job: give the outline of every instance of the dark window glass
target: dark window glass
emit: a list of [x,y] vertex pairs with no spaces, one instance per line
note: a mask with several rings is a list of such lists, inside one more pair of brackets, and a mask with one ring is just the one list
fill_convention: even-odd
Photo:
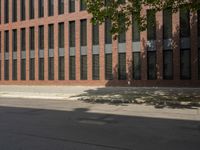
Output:
[[58,68],[59,66],[58,71],[59,71],[58,78],[60,80],[64,80],[65,78],[65,67],[64,62],[65,62],[64,60],[64,56],[60,56],[62,57],[59,57],[59,64]]
[[21,80],[26,80],[26,59],[21,59]]
[[81,20],[81,25],[80,29],[81,33],[80,38],[81,46],[87,46],[87,20],[85,19],[83,20]]
[[163,69],[163,78],[165,79],[172,80],[173,78],[173,51],[171,50],[166,50],[165,49],[164,54],[163,58],[164,56],[163,61],[164,61],[163,64],[164,68]]
[[17,0],[12,0],[12,21],[15,22],[17,21]]
[[125,31],[125,25],[124,20],[125,22],[124,18],[126,17],[122,16],[118,18],[120,18],[120,27],[123,29],[122,32],[121,30],[119,34],[118,41],[120,43],[125,43],[126,41],[126,33],[127,32],[123,31],[124,29]]
[[156,22],[155,11],[153,10],[147,10],[147,40],[155,40],[156,38]]
[[21,51],[26,51],[26,31],[24,27],[22,30],[21,28]]
[[200,49],[199,47],[198,54],[198,78],[200,81]]
[[30,19],[34,19],[34,11],[35,9],[34,4],[34,0],[29,0],[29,7],[30,5],[29,10],[29,15]]
[[93,30],[92,35],[92,39],[93,45],[99,45],[99,24],[94,25],[92,27],[92,32]]
[[92,74],[93,80],[99,80],[99,68],[100,70],[99,65],[99,54],[93,54],[92,61]]
[[2,66],[1,62],[1,58],[0,61],[0,81],[1,79],[1,64]]
[[69,11],[70,13],[75,12],[75,0],[69,0]]
[[80,63],[81,67],[80,70],[81,76],[81,80],[87,80],[87,55],[81,55],[81,65]]
[[119,53],[118,56],[118,62],[119,60],[118,65],[118,79],[121,80],[126,80],[126,53]]
[[54,80],[54,57],[49,57],[48,60],[48,80]]
[[29,37],[30,35],[29,39],[30,43],[29,41],[30,49],[30,50],[34,50],[35,48],[35,37],[34,33],[35,35],[34,27],[30,27]]
[[5,31],[5,35],[3,36],[5,36],[4,40],[5,38],[4,42],[5,40],[4,44],[6,44],[4,46],[5,52],[9,52],[9,31]]
[[48,38],[49,36],[48,43],[49,49],[53,49],[54,47],[54,25],[52,24],[51,23],[48,27]]
[[64,14],[64,0],[58,0],[58,14]]
[[54,14],[54,0],[48,0],[48,16],[53,16]]
[[75,47],[75,21],[71,21],[70,23],[69,21],[69,43],[70,47]]
[[133,52],[133,79],[136,80],[140,80],[141,78],[141,58],[140,54],[141,56],[140,52]]
[[184,49],[186,50],[181,50],[180,55],[181,59],[180,57],[180,68],[181,66],[180,71],[180,73],[181,77],[179,77],[183,80],[187,80],[191,79],[191,53],[190,51],[192,50],[188,49]]
[[30,64],[29,68],[30,66],[29,71],[29,76],[30,80],[35,80],[35,58],[30,58],[30,62],[29,66]]
[[4,23],[8,23],[9,21],[9,0],[4,0]]
[[38,6],[39,4],[38,9],[38,14],[39,18],[44,17],[44,0],[38,0]]
[[64,29],[64,23],[59,23],[59,39],[58,44],[59,42],[59,48],[64,48],[64,32],[65,34]]
[[164,39],[168,39],[172,38],[172,9],[168,8],[169,9],[165,9],[163,12],[163,37]]
[[198,12],[198,36],[200,39],[200,9]]
[[13,42],[12,46],[13,52],[16,52],[17,50],[17,30],[15,28],[13,31],[12,40],[12,44]]
[[147,57],[148,71],[148,80],[153,80],[157,79],[157,75],[156,70],[157,72],[156,65],[156,51],[149,51],[147,52],[148,58]]
[[180,35],[182,38],[185,37],[189,37],[190,35],[190,13],[189,9],[183,8],[181,8],[180,11]]
[[17,80],[17,60],[13,60],[12,67],[12,80]]
[[85,0],[80,0],[80,8],[81,12],[82,10],[86,10],[86,4]]
[[106,19],[105,22],[105,44],[112,44],[112,38],[111,29],[112,25],[110,20],[108,19]]
[[39,49],[44,49],[44,26],[39,26],[39,32],[38,37],[39,35],[38,39]]
[[39,58],[39,73],[38,71],[39,75],[39,80],[44,80],[44,58]]
[[21,15],[21,20],[25,20],[26,18],[26,11],[25,0],[21,0],[21,8],[20,6],[21,11],[20,9]]
[[[133,20],[133,25],[132,25],[132,40],[133,42],[137,42],[140,41],[140,30],[139,30],[139,27],[137,22],[138,22]],[[133,18],[134,19],[134,18]]]
[[112,54],[105,54],[105,76],[106,80],[112,80],[113,79],[112,68]]
[[4,63],[4,80],[9,80],[9,60],[5,60]]
[[75,80],[76,78],[76,71],[75,60],[75,56],[70,56],[69,65],[69,79],[71,80]]

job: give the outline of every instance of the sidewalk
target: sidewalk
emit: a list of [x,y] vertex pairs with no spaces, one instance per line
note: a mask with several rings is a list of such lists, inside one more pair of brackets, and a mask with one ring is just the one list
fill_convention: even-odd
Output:
[[[186,98],[190,98],[192,97],[197,98],[197,101],[200,100],[200,88],[151,88],[117,87],[109,87],[107,88],[103,87],[69,86],[20,86],[0,85],[0,106],[18,107],[43,109],[71,111],[77,109],[86,109],[92,113],[102,113],[122,115],[131,116],[139,116],[148,117],[165,118],[187,120],[193,120],[200,121],[200,106],[188,107],[169,107],[167,104],[166,107],[161,107],[157,108],[156,106],[152,101],[160,100],[161,102],[160,98],[166,98],[166,95],[170,95],[174,97],[173,93],[182,97],[185,96],[183,100],[186,101],[185,97]],[[145,102],[137,104],[133,103],[110,103],[106,102],[114,100],[119,101],[119,98],[124,98],[126,102],[126,100],[134,97],[134,95],[137,100],[139,95],[144,101],[146,97],[151,98],[157,98],[156,100],[154,99],[148,103]],[[94,98],[101,101],[87,101],[88,100],[93,100]],[[102,98],[106,99],[108,101],[102,101]],[[86,99],[87,103],[82,99]]]

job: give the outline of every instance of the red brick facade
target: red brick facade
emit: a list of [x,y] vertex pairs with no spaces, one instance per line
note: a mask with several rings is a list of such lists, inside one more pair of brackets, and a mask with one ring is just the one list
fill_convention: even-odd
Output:
[[[38,85],[42,85],[46,84],[51,85],[96,85],[117,86],[115,85],[124,86],[196,86],[200,86],[200,81],[198,78],[198,50],[197,19],[197,14],[192,12],[190,16],[191,20],[191,80],[180,80],[180,41],[179,32],[177,29],[179,26],[179,12],[173,14],[172,24],[173,24],[173,71],[173,80],[163,80],[163,36],[162,25],[163,16],[161,11],[156,14],[156,19],[159,23],[156,28],[157,32],[156,31],[157,65],[156,63],[157,71],[157,80],[148,80],[147,75],[147,48],[145,44],[147,40],[147,31],[141,32],[141,60],[142,58],[141,67],[141,80],[132,80],[132,73],[132,28],[130,27],[126,34],[126,62],[127,80],[118,80],[118,75],[116,67],[118,64],[118,42],[114,40],[112,44],[113,66],[113,80],[109,81],[105,80],[105,62],[104,58],[105,54],[104,50],[105,46],[104,36],[104,25],[101,25],[99,31],[100,63],[100,80],[92,80],[92,25],[90,22],[91,15],[84,11],[80,11],[80,4],[78,0],[75,0],[76,12],[74,13],[69,13],[68,8],[68,0],[64,1],[64,15],[58,15],[58,1],[54,0],[54,16],[48,18],[48,0],[44,0],[44,18],[38,18],[38,0],[35,0],[35,19],[29,20],[29,1],[25,0],[26,4],[26,21],[20,21],[20,0],[17,1],[17,22],[13,23],[12,20],[12,0],[9,0],[9,23],[4,24],[4,0],[1,0],[1,22],[0,26],[1,36],[1,77],[0,84],[15,84]],[[9,80],[4,80],[4,31],[8,30],[17,29],[17,60],[21,60],[20,43],[20,28],[26,28],[26,80],[22,81],[20,78],[20,61],[17,61],[17,80],[12,80],[12,61],[9,61]],[[87,38],[88,74],[87,73],[88,80],[80,80],[80,19],[87,19]],[[68,31],[69,21],[76,21],[76,80],[69,80],[69,63],[68,59],[69,53],[69,46]],[[65,30],[65,80],[58,80],[58,23],[64,22]],[[48,24],[54,24],[54,80],[52,81],[48,80]],[[38,80],[38,28],[40,25],[44,25],[44,81]],[[29,27],[33,26],[35,27],[35,80],[29,80]],[[9,40],[10,44],[9,53],[9,60],[12,60],[12,32],[9,32]],[[144,15],[147,10],[143,10]]]

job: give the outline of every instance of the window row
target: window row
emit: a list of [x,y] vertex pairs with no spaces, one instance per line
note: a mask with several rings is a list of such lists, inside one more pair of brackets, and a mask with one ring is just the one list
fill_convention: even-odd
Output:
[[[126,59],[126,53],[119,53],[117,58],[113,58],[112,53],[107,53],[109,54],[105,54],[105,80],[113,80],[113,72],[115,69],[113,65],[113,59],[118,59],[118,80],[127,80]],[[76,56],[69,56],[66,60],[65,56],[58,56],[58,80],[65,80],[65,71],[69,72],[69,80],[76,80]],[[20,61],[20,65],[21,71],[20,69],[21,80],[26,80],[26,58],[21,58],[20,60],[16,59],[8,60],[10,59],[4,60],[4,80],[9,80],[9,64],[12,60],[12,80],[17,80],[18,70],[17,66],[17,62]],[[191,80],[191,54],[190,50],[185,50],[180,52],[180,79],[185,80]],[[163,79],[168,80],[173,80],[173,66],[174,68],[173,59],[173,51],[165,51],[163,54]],[[44,80],[44,68],[45,64],[44,62],[44,58],[38,58],[38,67],[35,66],[35,58],[29,58],[29,80],[35,80],[35,69],[38,68],[38,80]],[[148,80],[157,80],[157,56],[155,52],[147,52],[147,72]],[[133,59],[132,66],[132,80],[141,80],[142,76],[141,68],[142,64],[141,53],[139,52],[133,52],[132,55]],[[92,80],[100,80],[100,54],[92,54]],[[80,55],[80,80],[88,80],[88,55]],[[54,80],[54,73],[55,75],[54,66],[54,57],[48,57],[48,80]],[[69,61],[69,68],[65,68],[65,61]],[[200,57],[198,62],[200,66]],[[200,73],[197,75],[200,76]],[[200,55],[200,48],[199,53]],[[0,67],[1,67],[1,62]]]
[[[20,13],[19,15],[17,9],[18,3],[17,5],[18,0],[12,0],[12,14],[10,14],[9,0],[4,0],[4,22],[5,24],[9,22],[9,15],[12,15],[12,22],[16,22],[17,20],[17,16],[20,15],[20,19],[21,21],[26,20],[26,9],[29,9],[29,19],[34,19],[35,17],[35,8],[36,8],[35,4],[35,0],[28,0],[29,4],[29,6],[27,6],[26,0],[20,0],[20,4],[19,2],[20,8]],[[54,6],[55,2],[58,2],[58,13],[59,15],[64,14],[65,10],[64,9],[64,0],[48,0],[48,16],[53,16],[54,14]],[[40,18],[44,17],[44,0],[38,0],[38,17]],[[69,13],[75,12],[75,0],[68,0],[68,7]],[[80,0],[80,10],[86,10],[86,5],[84,0]]]

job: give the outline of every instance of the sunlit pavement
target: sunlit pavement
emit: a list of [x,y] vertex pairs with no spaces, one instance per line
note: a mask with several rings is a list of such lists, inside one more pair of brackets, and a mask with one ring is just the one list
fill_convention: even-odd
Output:
[[200,146],[200,124],[199,109],[171,109],[167,108],[161,109],[156,109],[151,106],[136,105],[128,104],[120,105],[98,104],[93,104],[77,101],[55,100],[28,99],[0,98],[0,150],[158,150],[198,150]]

